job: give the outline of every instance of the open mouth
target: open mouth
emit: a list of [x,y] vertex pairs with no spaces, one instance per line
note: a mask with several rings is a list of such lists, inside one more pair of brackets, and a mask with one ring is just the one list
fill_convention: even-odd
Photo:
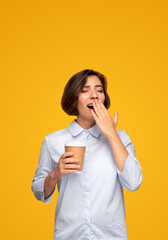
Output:
[[87,105],[88,108],[90,109],[94,109],[92,104]]

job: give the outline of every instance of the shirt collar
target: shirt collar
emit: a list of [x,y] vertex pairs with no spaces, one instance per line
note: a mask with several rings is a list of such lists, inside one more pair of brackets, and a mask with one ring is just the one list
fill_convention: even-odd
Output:
[[102,133],[101,132],[97,125],[95,124],[92,128],[85,130],[87,129],[83,129],[75,120],[69,125],[68,129],[73,136],[77,136],[78,135],[83,131],[88,131],[95,137],[100,137],[98,136]]

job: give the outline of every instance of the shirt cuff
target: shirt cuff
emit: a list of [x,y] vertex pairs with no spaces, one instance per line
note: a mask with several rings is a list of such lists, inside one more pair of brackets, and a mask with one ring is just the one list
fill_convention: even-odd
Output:
[[[32,188],[33,191],[35,196],[37,199],[42,201],[43,202],[48,204],[51,200],[52,196],[54,192],[53,190],[53,192],[48,198],[44,199],[44,184],[45,178],[41,178],[43,179],[39,179],[36,183],[33,184],[35,184]],[[55,191],[55,188],[54,189]]]
[[138,189],[141,184],[142,180],[142,175],[141,168],[136,158],[129,153],[129,154],[125,162],[124,166],[124,170],[121,172],[117,167],[117,170],[120,182],[123,187],[128,190],[133,191]]

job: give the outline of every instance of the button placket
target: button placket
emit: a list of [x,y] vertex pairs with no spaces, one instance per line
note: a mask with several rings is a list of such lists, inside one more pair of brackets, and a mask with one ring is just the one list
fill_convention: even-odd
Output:
[[87,168],[88,168],[89,158],[89,153],[88,155],[89,150],[89,146],[88,139],[90,134],[89,131],[85,130],[84,130],[83,135],[83,141],[86,145],[86,151],[85,160],[86,168],[83,172],[83,188],[84,206],[84,214],[85,232],[85,240],[89,240],[91,236],[91,218],[90,214],[91,200],[91,190],[90,179],[90,175]]
[[88,139],[90,133],[86,130],[84,130],[84,131],[83,135],[84,133],[83,140],[83,141],[86,145],[86,152],[90,151],[89,150]]

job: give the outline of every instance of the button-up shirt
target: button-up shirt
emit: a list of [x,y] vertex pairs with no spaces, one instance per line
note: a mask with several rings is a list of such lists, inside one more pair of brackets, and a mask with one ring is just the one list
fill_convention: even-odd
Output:
[[135,157],[135,151],[130,138],[125,131],[117,130],[118,135],[126,148],[129,154],[125,162],[124,169],[121,173],[115,163],[112,151],[109,143],[106,137],[102,134],[97,125],[89,129],[84,129],[74,120],[68,128],[53,132],[46,136],[42,144],[38,165],[32,184],[32,190],[36,198],[46,203],[49,203],[53,194],[44,200],[44,181],[46,177],[56,166],[61,156],[65,151],[64,144],[73,141],[83,141],[86,145],[86,149],[82,174],[65,174],[62,178],[58,180],[57,185],[59,193],[56,208],[55,219],[54,240],[127,240],[127,235],[123,189],[123,187],[128,190],[133,191],[140,187],[142,180],[142,174],[140,165],[138,161]]

